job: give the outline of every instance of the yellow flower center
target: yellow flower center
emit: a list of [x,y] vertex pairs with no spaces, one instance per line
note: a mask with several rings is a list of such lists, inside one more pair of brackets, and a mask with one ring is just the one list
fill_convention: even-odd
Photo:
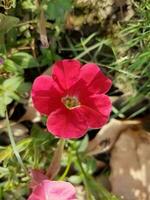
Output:
[[78,98],[73,96],[73,97],[70,96],[66,96],[62,98],[62,101],[66,108],[71,109],[72,109],[80,105],[80,103],[78,99]]

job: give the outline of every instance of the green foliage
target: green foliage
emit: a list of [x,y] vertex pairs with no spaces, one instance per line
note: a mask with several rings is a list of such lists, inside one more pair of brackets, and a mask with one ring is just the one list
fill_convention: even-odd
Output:
[[11,59],[19,66],[21,67],[19,68],[25,68],[23,69],[27,68],[38,67],[39,65],[36,59],[34,58],[33,57],[31,54],[24,52],[18,52],[14,53],[11,57]]
[[[51,135],[47,132],[42,130],[39,126],[35,125],[32,128],[31,132],[31,136],[23,139],[16,143],[16,151],[20,154],[24,164],[27,169],[36,168],[42,169],[46,169],[48,163],[49,164],[50,163],[52,155],[52,149],[49,147],[57,145],[56,144],[56,139]],[[16,200],[23,199],[27,199],[22,196],[27,195],[28,189],[29,176],[28,178],[20,165],[17,161],[12,148],[10,144],[9,146],[4,147],[0,147],[1,148],[0,155],[0,163],[2,163],[0,170],[0,177],[3,178],[3,182],[1,183],[2,191],[5,191],[5,199],[7,195],[11,194],[12,198]],[[15,192],[17,189],[19,193],[17,197],[15,193]]]
[[56,22],[56,23],[61,24],[64,20],[64,19],[66,12],[67,12],[71,9],[72,3],[71,5],[71,0],[63,1],[65,0],[47,0],[43,2],[47,4],[47,7],[46,12],[48,19],[53,20],[57,21]]
[[23,0],[22,3],[23,10],[24,9],[31,10],[32,12],[36,12],[37,7],[36,6],[34,0]]
[[[7,147],[2,150],[1,149],[0,156],[0,162],[2,162],[2,161],[11,159],[14,153],[12,148],[11,146],[7,146]],[[16,147],[16,150],[20,153],[24,151],[28,148],[31,143],[32,139],[30,138],[26,138],[24,139],[19,142],[18,143]],[[6,171],[6,168],[5,169]]]
[[16,26],[19,21],[19,19],[13,16],[8,16],[0,13],[0,25],[1,29],[0,34],[0,45],[1,43],[0,48],[0,53],[4,53],[6,52],[5,37],[6,33],[8,33],[12,28]]
[[37,60],[30,54],[25,52],[15,52],[17,53],[13,53],[12,55],[5,58],[4,56],[3,60],[4,58],[4,62],[1,66],[1,70],[14,74],[23,74],[24,69],[28,68],[37,67],[39,66],[39,64]]
[[6,80],[1,84],[0,85],[0,116],[4,117],[5,116],[6,106],[12,102],[13,100],[17,100],[18,102],[19,98],[19,97],[16,92],[17,92],[17,90],[23,80],[22,77],[17,76],[13,76],[15,77],[12,77]]
[[4,35],[5,34],[14,27],[16,26],[19,21],[19,19],[13,16],[8,16],[0,13],[0,26],[1,28],[0,35]]

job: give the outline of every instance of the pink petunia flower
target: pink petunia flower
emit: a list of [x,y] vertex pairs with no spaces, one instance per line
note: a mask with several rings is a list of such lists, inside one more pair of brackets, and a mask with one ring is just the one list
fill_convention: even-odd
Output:
[[77,200],[76,197],[76,193],[75,189],[72,184],[68,183],[70,182],[59,181],[55,181],[43,180],[33,191],[31,195],[29,196],[28,200]]
[[32,169],[31,168],[30,173],[31,178],[30,187],[32,190],[36,188],[36,186],[42,182],[44,180],[48,179],[48,178],[44,173],[42,170],[36,169]]
[[36,78],[33,84],[32,91],[32,97],[33,103],[35,107],[39,112],[48,116],[47,123],[47,127],[49,132],[58,137],[63,138],[78,138],[82,136],[86,133],[88,129],[93,128],[99,128],[104,125],[107,121],[109,117],[111,110],[111,103],[109,97],[105,94],[110,88],[112,84],[111,80],[106,77],[101,71],[97,65],[92,63],[86,64],[81,67],[80,61],[74,60],[70,60],[66,59],[64,60],[58,61],[53,65],[52,72],[51,76],[46,75],[42,75]]

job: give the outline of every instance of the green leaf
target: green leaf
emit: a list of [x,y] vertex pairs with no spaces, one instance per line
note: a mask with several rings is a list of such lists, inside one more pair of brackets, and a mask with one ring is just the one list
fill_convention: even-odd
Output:
[[16,26],[16,25],[19,21],[19,19],[15,17],[11,16],[8,16],[0,13],[0,34],[2,35],[6,33],[15,26]]
[[79,152],[84,152],[86,149],[88,145],[88,141],[89,141],[87,134],[82,140],[79,146],[78,151]]
[[77,175],[73,175],[69,177],[68,180],[70,182],[73,184],[81,184],[82,180],[81,176]]
[[5,167],[0,167],[0,178],[5,177],[3,176],[8,176],[9,172],[9,169]]
[[27,82],[22,82],[24,83],[21,83],[17,91],[19,94],[23,94],[27,92],[29,92],[29,91],[31,88],[31,83]]
[[16,95],[16,91],[23,80],[22,77],[14,77],[16,76],[12,77],[4,81],[0,86],[0,116],[4,117],[5,116],[6,106],[12,102],[14,100],[12,99],[18,100],[19,98],[17,94]]
[[42,48],[41,51],[42,55],[40,56],[39,57],[39,61],[41,66],[50,65],[54,59],[53,56],[52,51],[51,53],[50,49]]
[[87,157],[86,159],[86,163],[83,167],[85,168],[85,172],[86,170],[88,174],[93,174],[96,170],[97,169],[96,160],[94,157]]
[[38,67],[39,65],[38,61],[30,54],[25,52],[18,52],[14,54],[13,54],[11,58],[19,67],[20,65],[20,68],[25,68],[23,69],[27,68]]
[[[19,153],[27,149],[30,144],[31,144],[32,140],[32,138],[27,138],[23,139],[17,143],[16,148]],[[13,155],[13,150],[11,145],[8,146],[4,148],[6,149],[0,151],[0,162],[1,162],[6,159],[10,159]]]
[[4,101],[3,97],[0,97],[0,115],[1,117],[5,117],[6,105],[4,102]]
[[13,72],[13,73],[17,71],[18,65],[13,61],[9,59],[6,59],[4,62],[3,67],[5,71],[9,72]]
[[17,77],[13,76],[15,77],[12,77],[4,81],[3,86],[4,91],[6,91],[6,93],[12,92],[16,91],[16,90],[19,86],[23,80],[23,78],[19,76]]
[[56,20],[58,22],[62,22],[63,19],[64,21],[64,17],[65,13],[71,9],[71,0],[63,1],[65,0],[51,0],[53,1],[49,1],[48,4],[46,12],[49,19]]
[[54,139],[54,138],[50,133],[45,131],[37,125],[33,125],[31,132],[31,136],[35,139],[32,140],[37,144],[41,144],[55,140]]
[[37,9],[36,5],[33,0],[32,1],[30,0],[24,0],[23,2],[22,0],[22,5],[23,9],[32,10],[30,11],[35,12]]
[[0,155],[0,162],[1,162],[6,159],[10,158],[12,155],[12,150],[11,146],[6,147],[4,150],[1,150]]
[[[6,106],[11,103],[13,99],[5,93],[4,92],[3,101],[4,105],[6,105]],[[10,95],[10,94],[9,93],[9,95]]]

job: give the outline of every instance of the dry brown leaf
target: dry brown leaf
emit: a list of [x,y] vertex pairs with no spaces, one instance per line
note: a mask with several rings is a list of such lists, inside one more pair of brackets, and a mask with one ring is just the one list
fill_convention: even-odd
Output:
[[42,44],[44,48],[48,48],[49,46],[49,44],[47,36],[46,26],[46,22],[43,9],[41,9],[39,23],[39,27],[40,39]]
[[95,138],[90,142],[87,150],[88,154],[93,155],[111,150],[110,164],[111,170],[110,181],[111,185],[112,193],[124,200],[150,200],[150,175],[149,171],[150,167],[150,134],[143,129],[139,121],[134,121],[130,120],[122,121],[113,119],[100,130]]
[[11,130],[16,140],[17,141],[18,141],[27,136],[28,130],[29,129],[22,124],[18,123],[16,124],[15,124],[11,126]]
[[4,119],[5,120],[0,120],[0,130],[4,129],[6,126],[6,120]]
[[48,48],[49,46],[49,44],[47,36],[46,25],[46,21],[43,8],[41,7],[40,2],[41,4],[40,0],[35,0],[35,4],[37,8],[40,12],[39,20],[38,23],[40,38],[42,44],[44,48]]
[[41,116],[39,112],[37,112],[33,105],[31,97],[30,97],[26,107],[26,111],[24,115],[20,118],[19,122],[23,121],[28,120],[32,122],[39,122],[41,120]]
[[125,200],[150,200],[150,175],[149,171],[150,167],[150,135],[140,127],[137,126],[136,129],[130,128],[127,129],[123,131],[118,139],[115,144],[111,152],[111,157],[110,161],[111,171],[110,179],[112,190],[113,193],[117,196]]
[[128,127],[132,127],[138,124],[140,124],[140,121],[136,121],[130,120],[123,121],[114,119],[112,119],[109,123],[102,127],[100,131],[99,131],[94,139],[90,141],[87,150],[87,154],[91,155],[95,155],[101,153],[103,153],[110,150],[113,146],[120,135],[122,131],[126,130]]

